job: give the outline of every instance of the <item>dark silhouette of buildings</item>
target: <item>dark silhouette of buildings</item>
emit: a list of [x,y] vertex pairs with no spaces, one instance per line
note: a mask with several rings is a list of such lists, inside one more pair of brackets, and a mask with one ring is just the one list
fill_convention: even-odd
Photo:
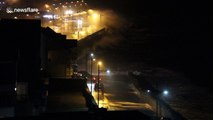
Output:
[[[49,28],[41,28],[41,20],[31,20],[21,19],[17,20],[13,19],[0,19],[0,38],[1,42],[0,47],[0,95],[1,93],[0,102],[0,116],[12,116],[33,115],[39,107],[42,102],[42,92],[43,79],[51,76],[54,77],[58,76],[61,77],[66,77],[71,74],[71,67],[66,67],[71,65],[74,61],[76,56],[73,51],[73,48],[77,47],[77,40],[67,40],[66,36],[56,33]],[[6,111],[5,113],[1,111]],[[69,74],[67,73],[69,70]]]
[[[42,48],[42,49],[46,51],[40,54],[42,54],[42,67],[45,71],[45,68],[48,72],[48,75],[50,75],[50,77],[60,77],[64,78],[67,77],[71,77],[73,73],[73,70],[71,66],[76,63],[77,54],[75,49],[73,49],[73,47],[77,47],[77,40],[68,40],[66,39],[66,35],[62,35],[58,33],[56,33],[51,29],[48,27],[46,28],[42,28],[41,40],[43,45]],[[45,49],[46,48],[48,49]]]

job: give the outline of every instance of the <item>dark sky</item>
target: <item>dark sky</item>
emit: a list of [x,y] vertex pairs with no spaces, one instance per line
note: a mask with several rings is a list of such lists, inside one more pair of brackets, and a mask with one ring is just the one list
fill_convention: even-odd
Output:
[[[112,9],[117,12],[128,18],[133,19],[138,29],[144,29],[148,23],[151,27],[147,28],[155,33],[149,33],[153,36],[159,34],[163,31],[165,32],[164,37],[158,38],[156,39],[150,36],[150,41],[144,46],[141,44],[142,47],[138,46],[139,50],[144,47],[150,47],[150,52],[146,53],[152,60],[148,62],[154,63],[158,65],[164,66],[168,66],[173,69],[179,70],[182,72],[184,72],[199,84],[209,85],[209,84],[213,78],[211,74],[213,71],[212,69],[213,65],[213,56],[211,52],[213,49],[213,41],[212,43],[213,35],[213,27],[212,20],[213,22],[212,7],[210,2],[202,1],[197,2],[195,1],[171,0],[159,0],[157,1],[151,0],[101,0],[90,0],[91,4],[94,3],[91,1],[96,1],[94,6],[103,6],[106,8]],[[144,39],[142,35],[141,38],[135,38],[139,40]],[[144,15],[147,19],[148,17],[147,21],[144,21]]]
[[[196,1],[176,0],[85,0],[83,1],[87,2],[90,6],[100,8],[105,8],[112,9],[118,12],[120,12],[126,15],[133,16],[139,16],[143,14],[158,15],[185,15],[189,16],[191,15],[198,16],[206,14],[204,15],[210,15],[211,13],[212,7],[210,3],[210,2],[201,1],[197,2]],[[18,0],[18,3],[23,4],[28,4],[29,6],[40,5],[46,3],[52,2],[57,3],[61,2],[78,1],[76,0]]]

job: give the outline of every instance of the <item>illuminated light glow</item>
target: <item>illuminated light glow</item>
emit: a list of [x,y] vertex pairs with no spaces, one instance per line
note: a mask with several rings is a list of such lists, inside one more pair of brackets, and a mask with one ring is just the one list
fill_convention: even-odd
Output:
[[[42,26],[46,27],[47,26],[52,27],[55,32],[67,35],[67,38],[72,39],[76,39],[80,40],[80,38],[83,38],[99,30],[103,26],[100,26],[100,15],[99,11],[98,11],[91,9],[85,8],[85,10],[83,10],[83,9],[77,12],[74,11],[74,10],[75,10],[78,9],[79,10],[81,8],[77,8],[73,6],[76,5],[78,6],[76,7],[81,7],[80,5],[81,3],[83,8],[84,5],[86,8],[86,2],[84,2],[82,3],[81,0],[78,0],[80,2],[78,3],[77,4],[77,0],[74,3],[74,1],[68,1],[68,4],[64,4],[66,3],[66,1],[60,4],[59,3],[61,2],[56,3],[45,3],[49,5],[49,7],[47,10],[44,6],[46,5],[44,4],[43,3],[43,8],[47,15],[48,13],[49,15],[50,16],[45,16],[43,17],[44,14],[40,13],[41,16],[38,17],[41,19],[47,19],[43,21]],[[58,19],[55,18],[51,15],[57,15],[58,17]],[[51,19],[54,24],[53,24],[49,22]],[[73,12],[68,11],[73,9]],[[56,28],[57,25],[60,28]],[[64,8],[62,8],[66,6],[68,7]],[[48,10],[49,12],[49,13],[47,12]]]
[[18,17],[14,17],[14,19],[18,19]]
[[45,8],[49,8],[50,6],[47,4],[45,4]]
[[99,14],[96,13],[92,14],[92,17],[95,19],[99,18],[98,17],[98,15]]
[[[91,83],[87,83],[87,85],[90,91],[91,91]],[[92,93],[94,90],[94,86],[95,86],[93,82],[92,87]]]
[[80,31],[81,36],[86,36],[86,32],[84,31]]
[[90,10],[89,8],[88,13],[90,13],[90,14],[94,12],[91,8]]
[[163,93],[164,95],[168,95],[169,92],[166,90],[164,90]]
[[148,93],[150,93],[150,90],[147,90]]
[[92,53],[89,55],[92,57],[95,55]]
[[110,70],[105,71],[109,74],[110,72]]
[[17,89],[15,86],[14,90],[16,91]]
[[83,21],[81,20],[77,20],[77,22],[78,28],[82,28]]
[[53,28],[56,33],[60,33],[60,27],[55,26],[54,28]]
[[102,63],[100,60],[98,63],[99,66],[103,64]]
[[73,14],[73,11],[71,10],[66,10],[65,13],[67,15],[69,15]]

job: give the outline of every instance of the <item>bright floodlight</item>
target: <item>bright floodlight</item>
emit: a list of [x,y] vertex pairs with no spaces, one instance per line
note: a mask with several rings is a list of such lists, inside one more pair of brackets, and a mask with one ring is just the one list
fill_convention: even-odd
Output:
[[43,18],[54,19],[55,16],[54,15],[50,15],[46,14],[48,15],[43,15]]
[[98,15],[99,14],[96,13],[92,14],[92,17],[95,19],[99,18],[98,17]]
[[166,90],[164,90],[163,93],[164,95],[168,95],[169,92]]
[[73,14],[73,11],[71,10],[66,10],[65,13],[67,15],[69,15]]
[[103,64],[102,63],[100,60],[98,63],[99,66]]
[[109,74],[110,72],[110,70],[105,71]]
[[150,93],[150,90],[147,90],[148,93]]
[[89,55],[92,57],[95,55],[92,53]]
[[77,22],[78,28],[82,28],[83,21],[81,20],[77,20]]
[[45,4],[45,8],[49,8],[50,6],[47,4]]

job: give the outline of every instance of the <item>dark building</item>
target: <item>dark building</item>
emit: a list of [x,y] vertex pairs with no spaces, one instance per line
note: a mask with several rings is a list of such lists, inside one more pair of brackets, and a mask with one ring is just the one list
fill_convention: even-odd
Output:
[[77,44],[77,40],[68,40],[66,39],[66,35],[62,35],[58,33],[56,33],[51,29],[48,27],[46,28],[42,28],[41,40],[43,45],[42,46],[42,50],[46,51],[42,53],[45,53],[43,54],[42,55],[42,69],[46,71],[49,76],[49,77],[53,77],[70,78],[73,74],[73,70],[72,65],[76,63],[77,54],[76,51]]
[[71,70],[71,64],[75,62],[76,56],[72,48],[77,47],[77,40],[67,40],[65,35],[63,35],[56,33],[49,28],[41,28],[41,20],[11,19],[2,19],[0,22],[0,36],[1,40],[0,49],[0,107],[0,116],[14,116],[31,115],[36,114],[36,111],[39,111],[39,108],[42,102],[42,90],[43,78],[52,77],[68,77],[72,74]]
[[[11,115],[15,115],[19,108],[17,103],[24,102],[27,108],[34,105],[39,97],[40,62],[40,24],[41,24],[39,20],[16,20],[2,19],[0,22],[0,34],[1,38],[0,51],[1,56],[0,57],[0,72],[1,98],[1,102],[0,108],[11,108]],[[26,110],[26,114],[31,111]],[[23,106],[23,110],[26,108]]]

